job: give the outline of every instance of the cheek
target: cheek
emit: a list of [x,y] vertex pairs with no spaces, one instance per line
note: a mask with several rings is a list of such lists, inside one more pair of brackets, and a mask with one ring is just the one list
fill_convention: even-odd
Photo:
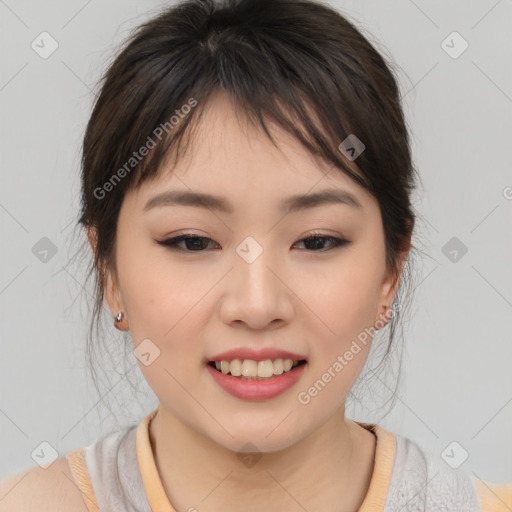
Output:
[[120,279],[123,284],[123,294],[129,319],[130,332],[135,350],[143,340],[149,339],[159,350],[159,356],[147,366],[139,360],[139,367],[149,385],[159,397],[174,397],[174,406],[187,407],[182,385],[194,386],[193,380],[200,374],[196,371],[202,365],[204,340],[203,327],[207,321],[205,312],[210,306],[208,292],[219,278],[196,265],[193,269],[184,270],[184,264],[177,265],[172,263],[170,258],[150,258],[142,251],[132,251],[128,256],[120,259],[118,264]]
[[321,338],[336,340],[337,343],[357,335],[359,331],[373,325],[375,308],[379,289],[378,273],[369,264],[355,253],[341,262],[335,262],[331,265],[326,265],[324,271],[320,272],[316,269],[312,269],[310,274],[303,271],[299,283],[303,283],[297,293],[312,313],[311,318],[318,320],[318,327],[315,331],[321,330],[326,334]]
[[310,280],[306,279],[299,295],[308,306],[308,323],[305,327],[305,332],[311,336],[314,360],[310,368],[310,374],[299,398],[300,404],[308,404],[310,412],[320,416],[331,410],[333,404],[342,404],[360,373],[368,355],[371,345],[375,306],[377,278],[360,259],[354,258],[350,265],[346,261],[343,269],[331,269],[319,280],[319,272],[314,272]]
[[[119,250],[118,269],[120,280],[123,284],[122,292],[130,322],[130,330],[135,343],[147,337],[153,337],[163,343],[170,343],[188,324],[193,316],[197,321],[197,310],[201,308],[201,303],[215,282],[214,275],[206,265],[199,265],[195,262],[188,262],[167,254],[165,249],[150,247],[132,247],[128,250],[120,244]],[[188,338],[187,343],[193,341]]]
[[[202,368],[204,355],[205,334],[210,313],[216,308],[212,289],[225,272],[202,265],[181,262],[177,264],[165,257],[154,258],[150,261],[141,254],[132,253],[124,262],[123,291],[128,301],[127,306],[131,335],[135,350],[144,339],[149,339],[158,347],[159,355],[150,365],[146,366],[139,360],[139,366],[146,380],[157,396],[164,402],[168,399],[172,402],[166,405],[172,410],[186,409],[191,406],[187,401],[187,394],[183,392],[183,386],[193,388],[200,385],[200,379],[205,377]],[[140,261],[146,262],[143,266]]]

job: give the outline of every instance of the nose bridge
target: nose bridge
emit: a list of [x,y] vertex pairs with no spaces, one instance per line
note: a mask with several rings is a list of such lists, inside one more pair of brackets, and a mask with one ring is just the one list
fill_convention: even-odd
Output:
[[235,274],[239,280],[239,290],[242,294],[255,301],[262,300],[270,300],[272,295],[276,290],[275,276],[268,267],[272,268],[276,263],[271,248],[265,247],[252,236],[248,236],[236,247],[235,270]]
[[228,296],[224,298],[222,309],[225,321],[231,322],[235,320],[240,320],[254,327],[262,327],[276,319],[286,320],[291,310],[291,304],[284,284],[276,275],[281,266],[270,248],[266,248],[253,237],[247,237],[236,247],[233,262],[233,269],[230,273],[230,280]]

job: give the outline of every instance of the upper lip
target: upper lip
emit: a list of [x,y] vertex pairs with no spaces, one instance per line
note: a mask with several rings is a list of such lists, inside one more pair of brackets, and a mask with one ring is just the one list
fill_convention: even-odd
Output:
[[220,353],[210,358],[207,358],[207,362],[216,361],[223,361],[221,360],[231,361],[235,359],[242,359],[240,360],[248,359],[258,361],[263,361],[269,359],[273,360],[278,358],[289,359],[296,361],[305,360],[305,356],[296,353],[274,348],[269,348],[256,350],[256,349],[240,347]]

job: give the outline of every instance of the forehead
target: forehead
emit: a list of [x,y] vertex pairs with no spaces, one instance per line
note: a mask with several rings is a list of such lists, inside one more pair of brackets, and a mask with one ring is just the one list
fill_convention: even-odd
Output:
[[155,179],[145,182],[137,193],[141,201],[163,190],[197,191],[246,200],[251,197],[268,200],[316,192],[327,189],[347,191],[358,198],[360,203],[371,201],[372,196],[342,171],[318,156],[312,154],[293,136],[275,124],[266,122],[278,146],[274,145],[259,125],[254,125],[234,107],[224,94],[215,94],[209,101],[186,147],[186,152],[174,167],[165,162]]

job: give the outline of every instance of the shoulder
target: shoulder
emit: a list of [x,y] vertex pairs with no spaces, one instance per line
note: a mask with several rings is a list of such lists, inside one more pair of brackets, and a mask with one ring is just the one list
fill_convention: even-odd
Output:
[[[473,476],[462,467],[450,462],[456,454],[451,450],[443,456],[421,448],[417,443],[405,437],[397,436],[397,475],[401,476],[403,482],[413,483],[412,488],[417,487],[421,481],[425,481],[425,502],[428,506],[428,510],[457,510],[489,512],[508,512],[512,510],[512,483],[500,484],[482,480]],[[396,487],[403,492],[403,485],[395,481]]]
[[78,512],[88,512],[81,492],[76,485],[66,457],[61,457],[53,462],[48,468],[35,467],[16,474],[0,481],[0,495],[1,511],[6,512],[19,512],[29,510],[36,510],[40,512],[62,512],[72,510]]
[[478,495],[481,508],[483,512],[506,512],[512,510],[512,482],[507,484],[500,484],[492,482],[475,479],[474,482]]
[[463,510],[467,512],[481,512],[478,491],[470,475],[461,467],[453,467],[439,454],[425,449],[409,438],[395,434],[396,444],[396,453],[386,511],[391,510],[398,510],[403,506],[417,505],[419,509],[434,510]]
[[[512,511],[512,482],[505,484],[499,484],[482,480],[460,466],[453,460],[457,456],[456,448],[446,450],[441,454],[434,453],[423,449],[408,439],[408,444],[414,444],[417,450],[421,452],[426,462],[431,489],[428,498],[428,503],[432,506],[441,507],[453,502],[453,506],[463,504],[465,510],[475,510],[485,512],[507,512]],[[438,499],[444,496],[445,502]]]

